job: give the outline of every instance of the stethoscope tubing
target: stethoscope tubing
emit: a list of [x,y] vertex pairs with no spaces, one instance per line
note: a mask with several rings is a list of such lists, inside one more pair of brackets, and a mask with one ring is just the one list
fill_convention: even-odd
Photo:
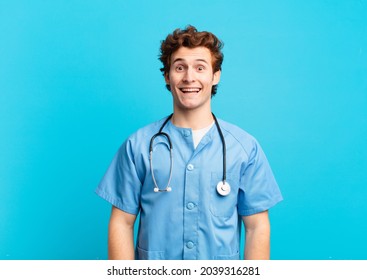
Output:
[[[169,135],[162,131],[168,121],[172,118],[173,114],[170,114],[166,119],[160,128],[159,132],[153,135],[150,140],[149,148],[149,152],[150,168],[153,181],[154,185],[154,192],[170,192],[171,190],[170,183],[172,178],[173,166],[173,147],[172,142]],[[157,184],[156,179],[154,174],[153,161],[153,144],[156,137],[163,136],[167,139],[169,145],[170,155],[170,169],[169,178],[166,187],[162,190]],[[212,114],[213,118],[219,134],[222,143],[223,165],[223,170],[222,181],[218,183],[218,188],[226,186],[228,187],[228,192],[224,190],[225,191],[218,191],[222,196],[228,195],[230,190],[230,186],[226,182],[226,145],[225,140],[217,119],[213,113]]]
[[215,124],[216,126],[221,139],[222,145],[223,164],[223,173],[222,179],[224,185],[226,181],[226,145],[224,137],[221,129],[217,120],[217,119],[213,113],[212,112],[213,119],[214,117]]
[[[160,131],[154,135],[153,136],[150,141],[149,153],[150,167],[152,178],[155,186],[154,188],[154,192],[167,192],[171,191],[170,183],[172,178],[173,162],[173,148],[171,140],[168,134],[164,132],[162,132],[163,127],[161,127]],[[153,147],[154,139],[159,136],[164,136],[167,140],[169,144],[170,156],[170,164],[169,179],[168,179],[166,187],[164,189],[160,189],[158,186],[154,173],[153,160]],[[166,122],[164,124],[168,122],[166,120]]]

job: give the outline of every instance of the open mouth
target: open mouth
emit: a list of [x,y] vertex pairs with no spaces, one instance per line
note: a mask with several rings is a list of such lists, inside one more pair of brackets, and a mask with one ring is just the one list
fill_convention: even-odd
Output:
[[189,88],[180,88],[181,92],[182,92],[186,94],[192,93],[196,93],[200,92],[201,88],[198,88],[193,87]]

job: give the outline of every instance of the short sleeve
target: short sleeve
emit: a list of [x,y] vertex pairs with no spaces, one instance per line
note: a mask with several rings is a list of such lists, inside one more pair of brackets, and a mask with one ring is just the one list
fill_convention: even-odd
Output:
[[128,213],[137,215],[139,211],[139,200],[142,183],[139,179],[134,161],[133,153],[131,147],[131,143],[128,139],[120,148],[114,157],[107,171],[101,181],[96,190],[97,195],[104,199],[116,207]]
[[283,199],[277,183],[274,176],[267,159],[259,144],[254,139],[254,144],[249,157],[248,163],[244,166],[244,170],[241,172],[240,187],[238,202],[238,211],[239,215],[244,216],[255,214],[267,210],[272,207]]

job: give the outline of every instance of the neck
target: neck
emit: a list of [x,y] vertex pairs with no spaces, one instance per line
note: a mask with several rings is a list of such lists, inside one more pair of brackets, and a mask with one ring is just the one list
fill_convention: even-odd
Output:
[[194,110],[190,110],[184,111],[175,109],[171,120],[174,125],[178,127],[190,128],[194,130],[196,130],[207,127],[208,126],[214,121],[210,108],[207,109],[209,110],[200,110],[196,111]]

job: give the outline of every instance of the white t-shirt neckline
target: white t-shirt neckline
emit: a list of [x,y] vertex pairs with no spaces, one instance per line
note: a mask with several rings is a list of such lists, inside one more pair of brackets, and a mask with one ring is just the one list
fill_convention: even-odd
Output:
[[193,139],[194,145],[195,150],[196,148],[202,139],[205,135],[211,128],[214,124],[214,120],[210,125],[201,129],[196,130],[192,130]]

